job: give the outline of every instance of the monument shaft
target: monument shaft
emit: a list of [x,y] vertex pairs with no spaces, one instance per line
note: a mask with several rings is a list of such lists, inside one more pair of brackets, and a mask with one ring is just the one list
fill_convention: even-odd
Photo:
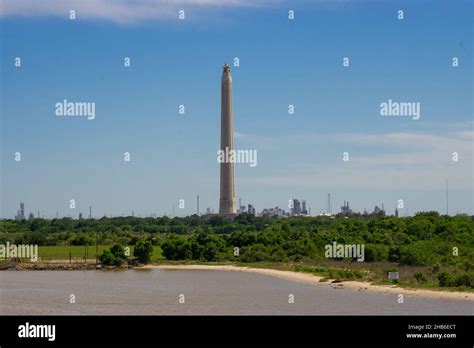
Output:
[[[226,153],[234,150],[234,133],[232,103],[232,79],[229,64],[224,64],[221,84],[221,145],[220,150]],[[220,163],[220,191],[219,214],[228,217],[232,217],[236,215],[235,202],[234,171],[234,163],[224,161]]]

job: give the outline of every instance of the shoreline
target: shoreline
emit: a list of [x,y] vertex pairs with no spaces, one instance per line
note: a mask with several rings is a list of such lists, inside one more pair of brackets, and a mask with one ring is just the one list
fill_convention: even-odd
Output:
[[325,286],[341,290],[348,289],[356,291],[384,294],[404,295],[445,300],[455,300],[474,301],[474,293],[470,292],[449,291],[425,289],[412,289],[399,287],[395,285],[378,285],[365,281],[347,280],[333,283],[331,279],[321,282],[324,277],[315,275],[309,273],[275,269],[229,265],[182,264],[152,264],[137,266],[108,266],[96,265],[95,262],[80,262],[66,263],[59,260],[51,260],[50,262],[34,263],[17,263],[13,262],[4,264],[0,267],[0,271],[76,271],[81,270],[85,271],[90,270],[109,271],[130,269],[141,270],[153,269],[164,270],[199,270],[234,271],[255,273],[275,277],[280,279],[312,285]]
[[348,289],[383,294],[400,294],[412,296],[449,300],[455,300],[474,301],[474,293],[441,291],[422,289],[409,289],[398,287],[395,285],[375,285],[368,282],[356,281],[342,281],[337,283],[325,282],[320,282],[323,277],[301,272],[286,271],[263,268],[242,267],[231,265],[144,265],[135,269],[183,270],[208,270],[231,271],[235,271],[255,273],[271,276],[282,279],[312,285],[321,285],[330,286],[336,289]]

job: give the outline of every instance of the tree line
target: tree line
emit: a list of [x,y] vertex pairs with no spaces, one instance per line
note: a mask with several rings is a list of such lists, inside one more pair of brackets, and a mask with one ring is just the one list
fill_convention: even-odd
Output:
[[288,218],[264,217],[242,214],[230,221],[218,216],[161,217],[157,218],[122,217],[74,220],[69,218],[55,219],[33,219],[22,221],[0,220],[0,243],[9,242],[19,244],[60,245],[134,245],[145,242],[153,246],[161,246],[163,256],[168,260],[189,260],[211,262],[231,261],[248,262],[293,262],[324,259],[324,246],[335,242],[342,244],[363,244],[365,248],[365,262],[390,262],[409,266],[451,267],[458,273],[441,276],[440,284],[456,284],[458,277],[463,277],[460,283],[467,283],[466,278],[474,285],[474,221],[468,215],[443,216],[435,212],[421,212],[412,217],[399,218],[392,216],[366,217],[362,216],[344,217],[294,217]]

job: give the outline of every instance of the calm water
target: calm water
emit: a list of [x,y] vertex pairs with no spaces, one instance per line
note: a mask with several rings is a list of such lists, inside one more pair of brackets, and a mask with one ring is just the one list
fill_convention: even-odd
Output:
[[[398,303],[396,294],[375,294],[346,289],[334,289],[328,284],[309,285],[293,282],[255,273],[205,270],[127,270],[106,272],[100,271],[42,271],[0,272],[0,314],[36,315],[43,314],[88,314],[169,315],[184,314],[195,315],[206,314],[210,315],[223,314],[285,314],[292,315],[301,314],[322,315],[345,314],[406,314],[411,315],[474,314],[474,301],[439,300],[405,296],[403,305]],[[295,304],[288,304],[288,294],[294,294]],[[178,301],[180,293],[185,295],[185,303],[181,305]],[[76,296],[76,304],[70,304],[69,300],[71,293]]]

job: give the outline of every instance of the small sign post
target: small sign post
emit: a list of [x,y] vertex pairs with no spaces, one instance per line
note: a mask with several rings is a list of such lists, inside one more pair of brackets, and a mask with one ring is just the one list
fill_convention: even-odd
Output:
[[398,280],[399,278],[399,272],[388,272],[388,279],[393,280]]

